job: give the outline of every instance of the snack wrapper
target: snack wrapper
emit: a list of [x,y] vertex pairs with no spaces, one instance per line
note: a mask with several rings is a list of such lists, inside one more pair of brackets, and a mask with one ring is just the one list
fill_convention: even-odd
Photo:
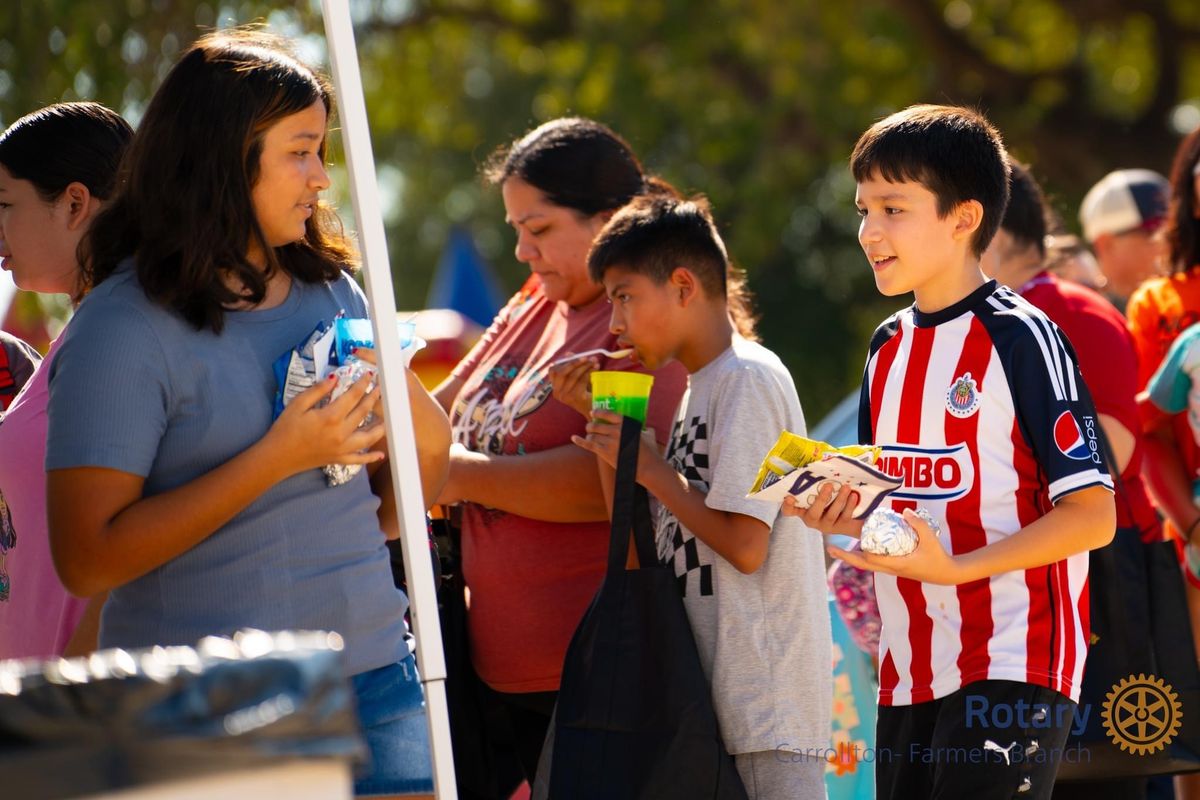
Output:
[[817,499],[819,491],[826,482],[833,482],[835,492],[844,483],[849,483],[860,498],[852,513],[855,518],[862,518],[879,506],[886,496],[902,486],[902,479],[890,476],[873,466],[879,456],[880,448],[859,445],[837,448],[823,442],[812,440],[784,431],[763,461],[748,497],[780,504],[789,495],[795,496],[801,506],[811,506]]
[[287,404],[296,396],[312,386],[327,374],[330,362],[334,357],[335,331],[329,324],[320,321],[309,335],[297,346],[277,359],[273,366],[277,387],[274,405],[274,418],[278,418]]
[[[372,347],[370,319],[347,319],[340,313],[331,323],[320,322],[302,342],[275,361],[274,370],[277,383],[274,412],[276,419],[294,397],[332,374],[336,377],[337,384],[322,406],[337,398],[362,377],[375,371],[372,365],[351,355],[354,347]],[[400,323],[402,336],[401,363],[407,368],[416,352],[425,347],[426,341],[412,334],[412,323]],[[351,480],[361,469],[362,465],[329,464],[323,468],[328,486],[336,486]],[[370,425],[376,420],[372,412],[361,425]]]
[[[916,550],[919,538],[917,534],[900,513],[888,508],[874,510],[866,519],[860,537],[860,546],[863,552],[891,556],[905,556]],[[940,524],[927,509],[917,508],[914,512],[929,524],[935,535],[940,534]]]
[[763,490],[796,469],[834,454],[841,454],[853,458],[866,458],[868,464],[874,464],[880,455],[880,448],[861,445],[853,445],[837,448],[824,442],[809,439],[784,430],[763,461],[750,494]]

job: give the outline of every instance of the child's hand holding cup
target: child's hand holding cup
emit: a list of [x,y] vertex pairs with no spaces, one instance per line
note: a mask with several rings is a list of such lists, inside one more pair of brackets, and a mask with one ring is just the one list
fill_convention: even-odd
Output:
[[610,411],[636,419],[644,425],[647,414],[648,399],[653,381],[653,375],[635,372],[598,370],[592,372],[590,377],[591,385],[592,409]]
[[[602,461],[615,468],[619,449],[621,416],[630,417],[645,425],[649,395],[653,380],[653,375],[631,372],[596,370],[591,373],[592,420],[586,427],[587,437],[573,436],[571,441],[600,457]],[[644,429],[642,433],[642,447],[639,456],[638,475],[642,474],[643,465],[652,457],[657,457],[658,449],[651,429]]]

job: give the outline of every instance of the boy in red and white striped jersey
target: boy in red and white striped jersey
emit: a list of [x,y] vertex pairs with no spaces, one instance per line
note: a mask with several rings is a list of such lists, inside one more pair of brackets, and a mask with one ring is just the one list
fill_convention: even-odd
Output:
[[[884,447],[880,466],[905,480],[890,500],[919,534],[919,546],[910,556],[891,557],[829,549],[833,555],[874,572],[881,617],[877,797],[1049,797],[1061,752],[1075,715],[1088,638],[1087,551],[1106,544],[1114,534],[1115,510],[1095,410],[1070,345],[1045,315],[1014,292],[984,278],[978,261],[1000,224],[1009,193],[1009,160],[998,133],[980,114],[964,108],[917,105],[877,122],[859,139],[851,159],[861,223],[858,237],[884,296],[914,293],[915,304],[884,321],[872,339],[860,397],[860,440]],[[850,517],[854,493],[844,486],[834,495],[828,488],[811,508],[788,510],[822,532],[858,535],[863,523]],[[939,534],[911,511],[920,505],[940,522]]]

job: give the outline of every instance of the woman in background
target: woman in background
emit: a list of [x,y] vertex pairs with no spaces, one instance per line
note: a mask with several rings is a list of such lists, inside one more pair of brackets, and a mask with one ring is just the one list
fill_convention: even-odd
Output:
[[[113,192],[119,163],[133,134],[128,124],[116,113],[98,103],[63,103],[40,109],[17,120],[0,135],[0,259],[20,289],[47,294],[67,294],[78,301],[84,287],[76,250],[85,232]],[[14,400],[0,423],[0,658],[43,658],[84,653],[95,648],[99,611],[104,599],[103,592],[91,602],[68,594],[54,570],[47,528],[45,463],[49,371],[64,336],[60,334],[24,389]]]
[[[467,620],[472,664],[514,732],[512,742],[531,787],[558,690],[566,647],[605,572],[609,525],[594,458],[571,443],[571,435],[583,435],[587,418],[551,396],[550,364],[569,354],[598,349],[616,351],[621,347],[609,329],[611,310],[602,286],[589,279],[585,258],[596,234],[617,209],[647,191],[674,191],[645,173],[628,144],[609,128],[589,119],[569,118],[547,122],[498,152],[484,171],[488,180],[501,188],[507,221],[516,230],[515,258],[529,266],[532,276],[495,319],[482,338],[434,394],[451,414],[456,444],[442,502],[462,504],[462,570],[469,594]],[[646,423],[664,444],[687,379],[682,367],[674,363],[656,372]],[[641,369],[629,357],[593,356],[598,368],[612,370]]]

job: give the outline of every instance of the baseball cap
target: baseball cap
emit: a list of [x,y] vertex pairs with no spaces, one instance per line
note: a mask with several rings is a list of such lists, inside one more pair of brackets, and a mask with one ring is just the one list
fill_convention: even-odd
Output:
[[1156,230],[1166,217],[1170,183],[1156,171],[1145,169],[1126,169],[1110,172],[1089,190],[1082,203],[1079,215],[1085,237],[1091,243],[1103,234],[1119,234],[1139,229]]

